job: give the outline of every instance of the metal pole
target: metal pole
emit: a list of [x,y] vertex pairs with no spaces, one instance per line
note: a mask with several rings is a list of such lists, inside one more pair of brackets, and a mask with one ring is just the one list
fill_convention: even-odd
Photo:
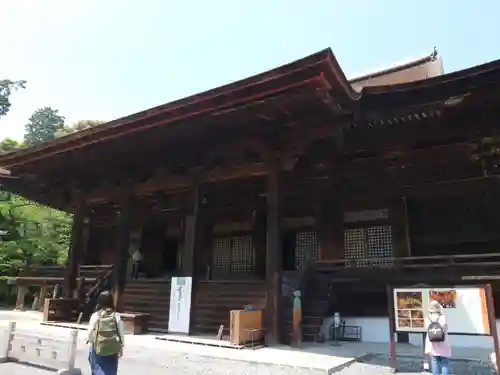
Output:
[[492,291],[491,284],[486,284],[485,287],[487,308],[490,331],[493,339],[495,355],[496,359],[496,366],[497,374],[500,370],[500,348],[497,328],[496,323],[496,315],[495,311],[493,295]]
[[426,340],[426,333],[422,333],[422,349],[423,367],[424,371],[426,371],[430,370],[429,357],[426,352],[425,348]]
[[391,371],[396,374],[397,371],[396,349],[395,336],[395,324],[394,307],[393,288],[388,284],[386,290],[388,302],[389,329],[390,339],[390,351]]

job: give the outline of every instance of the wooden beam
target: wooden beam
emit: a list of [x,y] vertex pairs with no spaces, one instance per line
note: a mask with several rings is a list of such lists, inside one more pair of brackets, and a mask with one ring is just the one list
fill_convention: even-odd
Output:
[[280,343],[281,324],[282,322],[281,310],[282,268],[282,261],[280,211],[279,162],[274,154],[269,160],[267,180],[267,199],[266,201],[267,209],[266,264],[267,296],[267,303],[266,310],[268,329],[268,341],[271,345]]
[[[227,168],[223,168],[206,172],[200,180],[200,183],[211,183],[228,181],[267,175],[268,169],[265,163],[255,163],[244,165]],[[162,191],[166,193],[171,193],[189,190],[191,182],[190,176],[166,176],[162,178],[153,179],[141,184],[137,184],[132,187],[134,194],[139,195],[145,195],[155,191]],[[88,201],[89,204],[95,204],[116,198],[119,194],[119,187],[94,191],[91,193],[92,197]],[[280,168],[284,170],[287,169],[290,163],[282,162]]]

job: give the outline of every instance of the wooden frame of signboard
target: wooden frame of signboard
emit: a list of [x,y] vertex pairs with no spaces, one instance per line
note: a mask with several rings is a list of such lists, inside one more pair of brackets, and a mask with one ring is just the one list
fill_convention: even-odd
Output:
[[484,330],[488,333],[464,333],[454,332],[449,334],[458,335],[471,335],[492,336],[494,344],[494,350],[496,358],[496,369],[500,368],[500,348],[496,323],[492,289],[490,284],[484,285],[437,286],[413,287],[404,287],[396,288],[390,285],[387,286],[390,345],[390,359],[392,372],[397,372],[396,343],[395,335],[397,332],[414,333],[425,333],[425,328],[410,327],[408,329],[398,330],[396,322],[397,317],[396,314],[397,309],[395,297],[395,292],[400,289],[404,292],[414,290],[417,292],[436,290],[438,292],[441,290],[453,290],[478,288],[484,290],[484,295],[482,296],[484,300],[484,306],[481,306],[484,317],[488,325],[488,330]]

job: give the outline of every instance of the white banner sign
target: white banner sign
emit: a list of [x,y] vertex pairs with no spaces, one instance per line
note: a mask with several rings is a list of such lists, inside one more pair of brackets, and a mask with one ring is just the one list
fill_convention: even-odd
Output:
[[482,287],[451,287],[449,288],[408,288],[394,289],[394,302],[396,331],[403,332],[427,332],[429,310],[428,309],[430,301],[434,300],[440,303],[442,307],[442,312],[446,317],[449,333],[456,334],[491,335],[486,300],[485,289]]
[[171,333],[180,333],[189,334],[190,324],[191,299],[192,291],[192,277],[173,277],[171,281],[171,287],[168,332]]

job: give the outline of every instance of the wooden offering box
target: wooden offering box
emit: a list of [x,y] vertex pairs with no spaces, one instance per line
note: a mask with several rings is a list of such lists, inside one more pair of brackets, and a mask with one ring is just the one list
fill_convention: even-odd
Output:
[[243,345],[247,343],[252,339],[260,339],[263,337],[248,337],[250,330],[262,330],[262,310],[252,310],[248,311],[244,310],[231,310],[230,313],[230,340],[231,344],[238,345]]

